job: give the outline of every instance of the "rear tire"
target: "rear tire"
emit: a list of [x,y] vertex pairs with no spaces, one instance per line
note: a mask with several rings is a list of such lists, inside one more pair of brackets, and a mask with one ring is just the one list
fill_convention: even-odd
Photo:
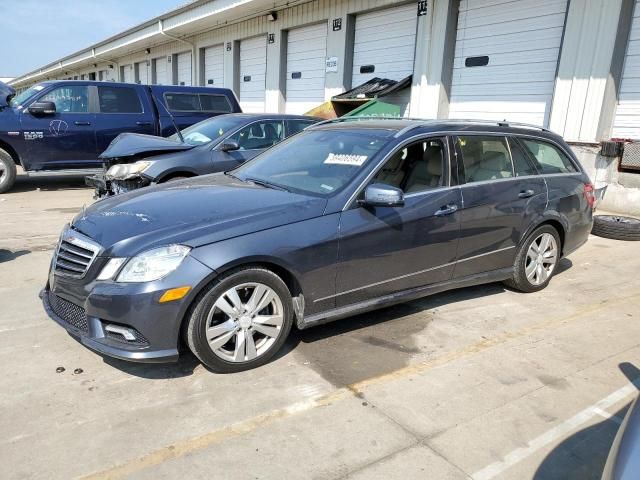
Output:
[[549,225],[542,225],[529,234],[520,246],[514,264],[514,270],[512,278],[503,282],[510,288],[526,293],[539,291],[546,287],[555,273],[560,259],[561,243],[557,230]]
[[601,237],[618,240],[632,241],[636,241],[640,240],[640,219],[614,215],[598,215],[594,217],[594,222],[592,230],[593,234]]
[[13,186],[15,182],[17,171],[16,165],[12,157],[4,150],[0,149],[0,194],[9,191]]
[[267,363],[281,348],[285,342],[293,324],[293,309],[291,295],[285,283],[274,273],[266,269],[254,267],[245,267],[230,272],[211,283],[196,299],[187,320],[185,335],[187,344],[195,356],[210,369],[219,373],[232,373],[251,369]]

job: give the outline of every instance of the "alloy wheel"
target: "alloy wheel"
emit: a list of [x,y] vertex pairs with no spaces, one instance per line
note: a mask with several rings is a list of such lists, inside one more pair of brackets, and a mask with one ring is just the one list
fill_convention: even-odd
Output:
[[531,243],[527,252],[525,267],[525,274],[529,282],[533,285],[537,286],[542,284],[550,277],[554,270],[558,260],[558,249],[555,237],[549,233],[542,233]]
[[0,184],[1,184],[5,181],[8,174],[8,170],[2,162],[0,162]]
[[284,321],[284,310],[282,301],[274,290],[264,284],[251,282],[235,286],[224,293],[216,300],[207,317],[206,330],[206,338],[209,345],[214,354],[225,361],[237,363],[250,361],[259,357],[267,352],[281,334]]

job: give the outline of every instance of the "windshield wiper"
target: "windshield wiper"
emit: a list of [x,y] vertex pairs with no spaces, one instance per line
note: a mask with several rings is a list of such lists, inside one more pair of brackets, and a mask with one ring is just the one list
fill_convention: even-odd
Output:
[[276,189],[279,190],[289,192],[289,190],[284,187],[280,185],[268,182],[268,181],[256,179],[254,178],[247,177],[246,176],[245,181],[249,181],[255,184],[268,188]]

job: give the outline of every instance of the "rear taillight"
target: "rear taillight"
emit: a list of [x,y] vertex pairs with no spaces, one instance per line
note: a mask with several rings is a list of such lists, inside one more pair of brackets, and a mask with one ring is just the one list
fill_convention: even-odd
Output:
[[593,184],[589,183],[585,183],[587,184],[584,184],[584,195],[587,202],[590,208],[593,209],[595,208],[596,200],[595,190]]

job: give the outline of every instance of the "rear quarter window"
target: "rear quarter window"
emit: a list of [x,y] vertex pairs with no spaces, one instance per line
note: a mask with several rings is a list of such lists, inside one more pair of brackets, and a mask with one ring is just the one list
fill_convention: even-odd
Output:
[[104,87],[100,86],[98,89],[99,104],[101,113],[142,113],[143,109],[136,89],[125,87]]
[[222,95],[206,94],[199,94],[202,111],[211,112],[219,112],[230,113],[232,112],[232,108],[226,96]]
[[540,173],[545,174],[574,173],[578,171],[574,164],[565,153],[555,146],[549,143],[541,141],[521,138],[520,140],[533,159]]
[[226,96],[217,94],[195,93],[165,93],[164,97],[167,108],[172,111],[206,112],[229,113],[233,112],[232,106]]

